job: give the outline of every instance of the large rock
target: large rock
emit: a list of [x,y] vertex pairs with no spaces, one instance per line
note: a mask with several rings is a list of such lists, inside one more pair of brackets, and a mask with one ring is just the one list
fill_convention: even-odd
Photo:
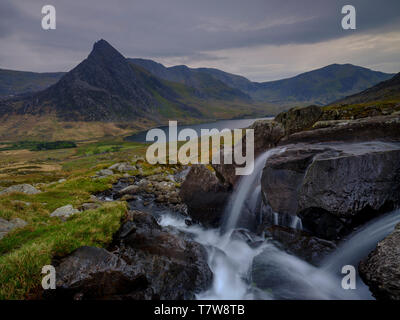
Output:
[[205,289],[211,284],[212,274],[207,264],[207,257],[204,247],[182,236],[171,234],[160,227],[152,216],[144,212],[132,211],[129,215],[129,220],[124,224],[116,235],[111,252],[104,249],[84,247],[61,259],[57,264],[57,288],[53,294],[58,298],[101,299],[194,299],[196,293]]
[[360,262],[359,267],[360,275],[365,282],[369,287],[373,294],[377,299],[390,300],[400,300],[400,224],[398,224],[393,233],[380,242],[378,244],[375,250],[370,253],[367,258]]
[[147,280],[143,275],[134,273],[132,269],[124,260],[102,248],[88,247],[81,247],[66,257],[61,260],[56,268],[56,293],[50,292],[58,298],[90,299],[103,298],[110,298],[114,295],[118,294],[123,295],[131,292],[132,288],[141,287],[146,284]]
[[8,194],[13,192],[17,192],[27,194],[29,195],[36,194],[40,193],[41,191],[29,184],[19,184],[21,185],[17,185],[11,186],[5,189],[0,192],[0,195]]
[[323,113],[321,107],[313,105],[305,107],[297,107],[293,108],[286,112],[282,112],[275,117],[275,121],[281,123],[285,129],[286,136],[293,133],[311,129],[314,123],[317,122]]
[[230,195],[231,187],[228,183],[221,181],[214,170],[203,165],[193,165],[190,171],[181,187],[180,193],[179,195],[188,208],[188,214],[195,220],[207,226],[218,226],[221,219],[226,201]]
[[305,144],[289,145],[284,153],[270,157],[264,170],[261,183],[265,200],[274,212],[297,215],[301,217],[305,228],[316,236],[328,239],[334,239],[350,231],[352,227],[370,219],[373,215],[387,211],[400,204],[400,143],[369,142],[362,143],[320,144],[311,145]]
[[262,180],[262,189],[264,198],[274,211],[283,214],[287,214],[296,215],[298,208],[299,189],[302,184],[306,170],[312,161],[315,155],[329,149],[325,147],[317,145],[299,145],[297,146],[289,146],[285,152],[272,156],[268,159],[267,164],[263,171]]
[[253,123],[248,129],[254,129],[254,145],[255,155],[258,155],[271,148],[275,147],[283,136],[285,135],[285,130],[282,124],[279,122],[271,120],[258,120]]
[[10,232],[13,230],[17,228],[21,228],[27,225],[27,222],[19,218],[12,219],[11,221],[6,220],[2,218],[0,218],[0,240]]

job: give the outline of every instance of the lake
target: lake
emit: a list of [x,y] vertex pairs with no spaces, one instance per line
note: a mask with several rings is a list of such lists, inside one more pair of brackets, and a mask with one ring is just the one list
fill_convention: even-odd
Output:
[[[271,117],[267,118],[245,119],[221,120],[207,123],[188,125],[178,125],[177,128],[178,132],[183,129],[189,128],[195,130],[198,136],[202,135],[201,134],[201,129],[217,129],[221,131],[223,129],[239,129],[246,128],[253,124],[257,120],[261,120],[274,119]],[[146,137],[147,131],[143,131],[133,135],[126,137],[125,140],[135,142],[146,142]],[[162,126],[157,128],[163,129],[166,134],[168,140],[168,126]]]

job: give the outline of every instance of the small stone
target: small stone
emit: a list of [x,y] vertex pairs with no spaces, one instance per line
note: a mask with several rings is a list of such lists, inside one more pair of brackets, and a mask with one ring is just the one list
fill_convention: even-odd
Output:
[[17,228],[21,228],[27,225],[27,222],[19,218],[16,218],[10,221],[0,218],[0,239],[1,239],[6,235],[13,230]]
[[129,194],[124,194],[126,195],[122,196],[120,200],[125,201],[129,201],[136,200],[137,198],[137,196]]
[[62,183],[67,181],[67,180],[63,178],[59,180],[58,179],[58,183]]
[[116,170],[117,169],[120,164],[121,166],[121,163],[116,163],[108,167],[109,170]]
[[140,188],[139,186],[135,185],[132,185],[128,186],[119,191],[119,194],[122,195],[130,194],[134,194],[138,193],[138,192]]
[[52,217],[58,217],[62,220],[65,221],[71,216],[77,213],[79,213],[79,210],[75,209],[74,209],[72,205],[67,205],[57,209],[52,213],[49,215]]
[[97,175],[101,177],[105,177],[108,176],[113,175],[113,171],[108,169],[103,169],[99,171],[98,170]]

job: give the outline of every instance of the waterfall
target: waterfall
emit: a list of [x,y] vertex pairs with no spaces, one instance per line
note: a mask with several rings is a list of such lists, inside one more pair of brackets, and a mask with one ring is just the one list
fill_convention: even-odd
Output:
[[287,149],[278,147],[267,151],[255,160],[254,169],[253,174],[241,177],[235,190],[229,200],[224,215],[225,219],[221,229],[227,232],[236,227],[241,214],[246,203],[246,201],[250,200],[249,206],[254,209],[257,199],[260,199],[261,191],[260,181],[263,169],[267,161],[272,156],[283,152]]
[[[342,242],[338,249],[329,255],[320,267],[314,266],[305,261],[278,248],[275,243],[263,238],[257,239],[261,244],[255,247],[248,243],[248,237],[241,237],[236,228],[244,227],[238,222],[245,208],[251,211],[264,210],[259,204],[261,195],[260,177],[265,164],[272,155],[283,152],[284,148],[277,148],[268,151],[256,159],[253,175],[242,177],[230,199],[225,212],[225,219],[222,229],[205,229],[197,225],[187,226],[183,217],[165,214],[160,217],[159,222],[162,226],[169,226],[191,235],[193,239],[201,244],[206,248],[208,255],[208,263],[214,277],[212,287],[196,295],[198,299],[350,299],[372,299],[371,293],[361,279],[357,277],[357,290],[345,290],[340,286],[344,275],[340,273],[344,265],[352,265],[357,269],[358,263],[376,246],[377,242],[381,240],[391,232],[396,224],[400,222],[400,210],[396,210],[386,215],[377,218],[359,229]],[[301,229],[301,221],[298,217],[291,215],[282,215],[269,210],[269,218],[271,223]],[[255,271],[264,276],[267,290],[258,287],[254,279]],[[255,259],[262,269],[254,271]]]

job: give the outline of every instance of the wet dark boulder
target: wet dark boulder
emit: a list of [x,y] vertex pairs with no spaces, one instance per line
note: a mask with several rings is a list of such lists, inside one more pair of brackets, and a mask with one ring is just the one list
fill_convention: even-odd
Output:
[[299,191],[303,182],[304,176],[308,167],[318,153],[324,152],[328,148],[317,145],[298,145],[296,146],[288,146],[287,150],[279,154],[273,156],[268,159],[262,175],[262,189],[265,199],[274,212],[285,214],[297,215]]
[[46,291],[44,295],[52,295],[48,297],[59,299],[108,299],[115,298],[119,295],[129,294],[146,289],[148,282],[146,277],[143,273],[138,273],[122,259],[116,255],[102,248],[90,247],[81,247],[69,255],[61,259],[56,268],[56,285],[57,289],[54,291]]
[[400,300],[400,224],[398,224],[393,232],[378,244],[375,250],[370,253],[367,258],[361,261],[359,265],[359,269],[360,275],[364,281],[369,287],[374,296],[378,299],[383,300]]
[[207,255],[205,249],[199,244],[179,235],[173,234],[162,228],[150,214],[138,211],[130,211],[128,220],[122,226],[114,238],[113,244],[109,250],[91,247],[81,247],[69,255],[55,262],[57,274],[57,289],[50,293],[50,298],[96,299],[194,299],[196,293],[206,289],[211,284],[212,274],[207,264]]
[[214,227],[219,226],[226,202],[231,192],[231,186],[227,183],[221,180],[215,171],[210,167],[202,165],[193,165],[181,187],[179,195],[182,200],[187,206],[189,216],[194,220],[201,223],[206,226],[210,226]]
[[315,236],[330,240],[338,238],[349,232],[353,227],[363,223],[378,214],[389,211],[400,204],[400,144],[373,141],[360,143],[336,143],[304,144],[288,145],[286,151],[272,157],[268,160],[263,172],[261,183],[265,201],[276,213],[297,215],[302,218],[303,227]]
[[306,232],[286,227],[274,225],[275,226],[270,226],[265,229],[265,235],[278,242],[281,247],[288,252],[297,256],[315,265],[317,265],[330,253],[336,249],[335,243],[313,236]]
[[275,147],[283,136],[285,135],[285,131],[284,127],[280,122],[271,120],[258,120],[253,123],[249,128],[254,130],[254,150],[256,156],[262,153],[271,148]]

